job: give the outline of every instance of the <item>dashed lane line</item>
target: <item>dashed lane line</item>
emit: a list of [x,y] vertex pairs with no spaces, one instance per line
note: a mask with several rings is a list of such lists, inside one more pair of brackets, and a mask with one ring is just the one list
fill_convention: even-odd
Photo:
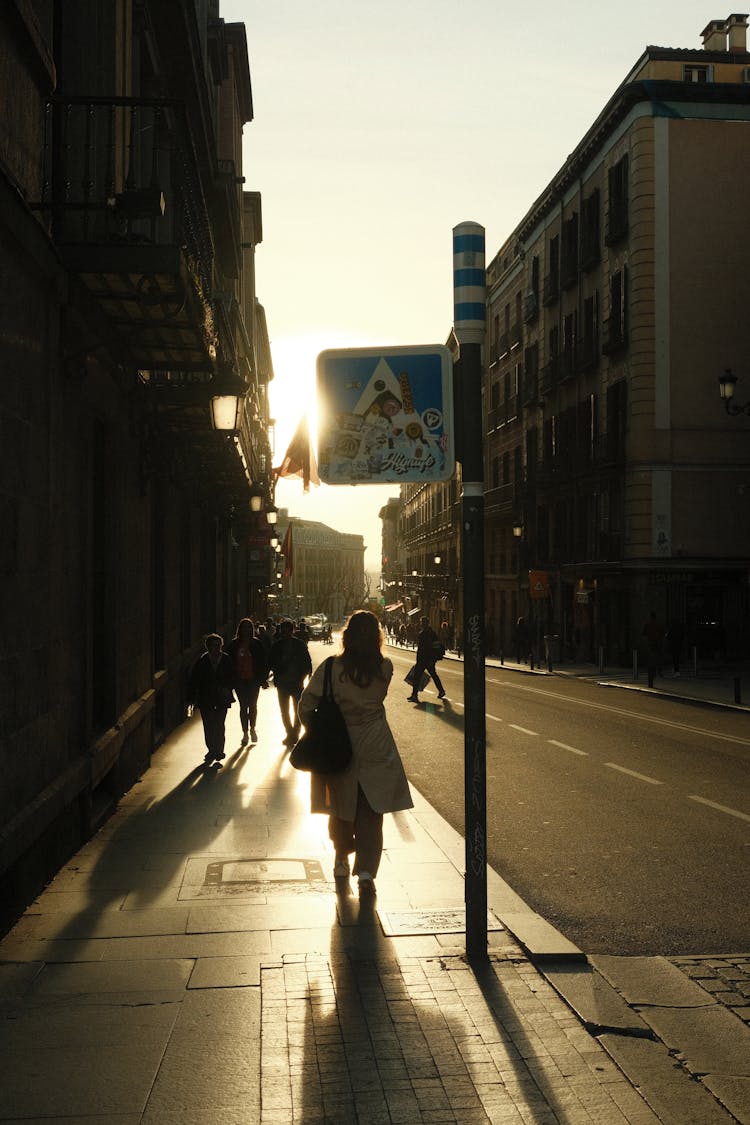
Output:
[[538,732],[530,730],[516,724],[510,723],[509,726],[513,729],[531,736],[538,737]]
[[604,765],[634,778],[653,785],[664,785],[662,781],[640,773],[611,762],[606,762]]
[[580,756],[588,756],[588,752],[582,750],[559,741],[550,738],[547,743],[560,748]]
[[750,815],[696,795],[688,795],[688,799],[700,803],[713,809],[724,813],[745,821],[750,823]]

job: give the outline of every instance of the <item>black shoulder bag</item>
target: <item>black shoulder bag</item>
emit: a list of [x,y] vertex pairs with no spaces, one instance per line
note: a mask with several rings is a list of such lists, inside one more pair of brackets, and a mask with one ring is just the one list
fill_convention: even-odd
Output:
[[344,718],[333,696],[332,685],[332,669],[334,657],[326,659],[323,692],[318,705],[309,718],[305,732],[293,747],[290,756],[290,763],[296,769],[326,776],[342,772],[349,766],[352,756],[351,742]]

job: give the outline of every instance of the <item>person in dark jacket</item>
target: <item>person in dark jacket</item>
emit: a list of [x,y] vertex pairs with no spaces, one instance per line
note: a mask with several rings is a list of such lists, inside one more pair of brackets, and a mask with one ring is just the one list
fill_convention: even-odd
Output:
[[209,634],[205,639],[206,651],[195,664],[189,677],[187,697],[189,705],[197,705],[201,713],[207,750],[203,763],[220,762],[225,758],[225,724],[227,711],[233,700],[234,670],[231,659],[223,650],[223,638],[217,634]]
[[293,622],[288,618],[281,622],[278,638],[271,647],[270,664],[278,696],[282,719],[286,732],[285,745],[291,746],[298,740],[301,727],[297,712],[298,703],[303,690],[305,680],[312,672],[312,665],[309,652],[305,643],[295,636]]
[[435,667],[436,659],[443,654],[443,647],[435,631],[430,625],[428,618],[422,618],[420,623],[421,627],[417,640],[416,663],[411,695],[408,697],[408,701],[420,703],[418,696],[419,686],[423,674],[426,670],[432,678],[438,691],[438,698],[443,699],[446,694]]
[[238,623],[236,634],[227,647],[227,652],[233,663],[235,676],[234,689],[239,703],[240,719],[243,733],[242,746],[247,745],[248,741],[257,742],[256,726],[258,698],[261,687],[266,685],[268,670],[267,657],[262,643],[256,638],[253,622],[248,618],[244,618]]

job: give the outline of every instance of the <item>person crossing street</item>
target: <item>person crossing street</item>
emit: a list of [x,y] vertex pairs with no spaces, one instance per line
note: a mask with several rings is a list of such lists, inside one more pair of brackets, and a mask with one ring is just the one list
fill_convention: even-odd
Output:
[[420,620],[420,630],[417,641],[416,662],[411,695],[408,697],[408,701],[419,703],[419,686],[422,676],[425,671],[431,676],[437,689],[439,699],[443,699],[446,694],[435,666],[436,660],[442,657],[444,653],[442,643],[426,617]]

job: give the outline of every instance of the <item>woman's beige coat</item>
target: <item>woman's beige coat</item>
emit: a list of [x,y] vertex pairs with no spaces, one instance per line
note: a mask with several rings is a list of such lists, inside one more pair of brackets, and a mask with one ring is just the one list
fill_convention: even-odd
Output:
[[[344,773],[326,778],[311,774],[311,812],[332,814],[348,821],[355,820],[358,785],[362,789],[372,809],[380,813],[393,812],[414,807],[401,759],[385,714],[384,701],[393,672],[393,664],[385,657],[381,667],[383,678],[375,678],[366,688],[360,688],[342,676],[343,663],[338,656],[334,660],[332,679],[333,695],[341,710],[352,741],[353,755],[351,765]],[[325,660],[316,669],[301,697],[298,708],[300,720],[304,725],[324,692]]]

